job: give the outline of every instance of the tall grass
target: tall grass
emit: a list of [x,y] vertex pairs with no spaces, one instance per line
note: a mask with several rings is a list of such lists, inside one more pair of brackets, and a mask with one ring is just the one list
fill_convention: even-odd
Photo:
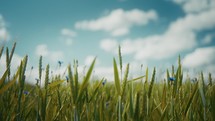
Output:
[[[126,65],[125,70],[123,70],[121,50],[119,45],[119,65],[117,64],[117,60],[113,58],[114,83],[105,81],[105,77],[100,80],[92,80],[91,77],[96,61],[96,57],[92,62],[86,74],[83,79],[79,78],[78,67],[78,60],[74,61],[73,66],[69,64],[67,70],[68,77],[66,81],[64,76],[60,76],[50,75],[49,69],[49,65],[46,66],[45,79],[42,78],[42,55],[39,59],[39,73],[37,83],[34,85],[30,85],[26,83],[26,69],[28,56],[24,57],[15,73],[11,75],[10,66],[16,44],[15,43],[10,54],[9,53],[9,49],[6,48],[6,68],[0,78],[0,121],[11,121],[15,120],[20,121],[28,120],[47,121],[56,121],[60,120],[65,121],[89,121],[93,120],[98,121],[140,121],[144,120],[149,121],[183,120],[204,121],[210,121],[215,120],[215,88],[214,81],[210,72],[207,78],[203,73],[198,74],[197,81],[192,81],[188,78],[184,78],[182,66],[179,55],[177,69],[176,66],[172,66],[172,70],[167,70],[166,73],[167,77],[164,79],[158,79],[161,81],[156,81],[156,68],[153,69],[151,79],[149,73],[150,69],[147,67],[144,75],[129,80],[129,64]],[[0,56],[1,57],[4,51],[4,47],[1,47]],[[44,82],[44,86],[40,85],[43,80]]]

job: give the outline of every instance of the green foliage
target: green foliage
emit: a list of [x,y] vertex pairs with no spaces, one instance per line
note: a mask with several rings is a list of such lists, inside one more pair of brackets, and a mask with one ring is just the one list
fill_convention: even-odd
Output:
[[[26,71],[28,56],[25,56],[14,75],[10,74],[10,65],[16,45],[16,43],[9,55],[9,49],[6,49],[6,68],[0,78],[0,121],[11,121],[15,120],[20,121],[26,120],[49,121],[56,121],[61,120],[66,121],[70,120],[77,121],[89,121],[93,120],[98,121],[138,121],[147,120],[145,121],[158,120],[162,121],[171,120],[208,120],[210,121],[215,120],[215,88],[214,81],[210,72],[207,79],[204,76],[202,71],[196,81],[198,82],[193,82],[189,79],[184,79],[183,74],[183,70],[180,58],[180,55],[178,59],[178,66],[172,66],[172,71],[166,70],[166,79],[156,79],[156,70],[154,69],[150,79],[148,67],[143,75],[133,78],[129,78],[129,63],[123,71],[122,69],[122,59],[120,47],[119,48],[119,66],[114,58],[113,60],[114,82],[108,81],[104,84],[105,77],[100,80],[93,80],[91,77],[96,61],[96,57],[92,62],[88,69],[86,75],[82,75],[84,80],[80,80],[78,70],[78,61],[75,59],[73,66],[69,65],[67,69],[68,80],[65,80],[61,75],[56,78],[52,78],[56,75],[49,75],[49,65],[46,66],[44,80],[42,77],[42,55],[39,59],[39,72],[38,79],[44,82],[44,86],[40,84],[32,85],[25,83],[26,79]],[[4,47],[1,47],[0,54],[0,58],[3,53]],[[174,77],[175,81],[173,82],[169,80],[170,77]],[[118,69],[120,69],[121,77]],[[142,82],[144,77],[145,82]]]

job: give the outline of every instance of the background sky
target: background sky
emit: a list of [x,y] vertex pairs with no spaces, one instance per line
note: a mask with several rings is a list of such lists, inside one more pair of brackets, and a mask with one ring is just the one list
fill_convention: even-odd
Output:
[[[151,72],[154,66],[157,68],[158,75],[162,75],[165,70],[173,65],[177,65],[177,58],[180,53],[185,73],[189,71],[190,75],[197,74],[202,70],[206,75],[210,71],[214,76],[215,72],[215,0],[108,0],[104,1],[98,0],[39,0],[31,1],[27,0],[13,1],[0,0],[0,44],[11,47],[15,40],[17,45],[11,68],[15,71],[21,60],[26,54],[29,56],[29,62],[27,70],[28,77],[31,82],[36,81],[33,79],[38,77],[37,69],[40,55],[44,56],[44,61],[43,65],[50,64],[52,73],[63,74],[67,65],[75,59],[79,59],[79,69],[80,73],[85,73],[85,66],[88,67],[95,56],[97,56],[97,61],[94,76],[99,77],[103,76],[113,81],[112,70],[113,72],[112,63],[113,57],[117,57],[117,47],[121,45],[124,64],[130,63],[131,67],[131,76],[143,75],[147,66]],[[5,55],[3,55],[0,61],[1,68],[0,70],[1,76],[5,67]],[[64,61],[60,68],[57,61]],[[34,69],[30,70],[33,65]],[[143,68],[141,71],[141,64]]]

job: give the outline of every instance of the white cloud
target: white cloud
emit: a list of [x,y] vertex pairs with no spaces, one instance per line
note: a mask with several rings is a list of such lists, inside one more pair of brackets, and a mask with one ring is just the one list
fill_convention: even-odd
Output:
[[65,36],[75,37],[77,35],[75,31],[65,28],[61,30],[61,34]]
[[40,44],[42,45],[38,45],[36,48],[35,53],[37,56],[41,56],[46,57],[49,59],[51,60],[49,61],[54,61],[55,62],[59,60],[63,60],[64,56],[63,52],[61,51],[50,51],[47,46],[46,44]]
[[72,46],[73,40],[72,38],[71,38],[67,38],[65,39],[66,45],[70,46],[71,44]]
[[119,36],[124,35],[129,33],[131,27],[136,26],[142,26],[148,24],[150,20],[151,21],[155,20],[158,18],[157,13],[153,10],[148,11],[146,12],[142,10],[136,9],[126,11],[122,9],[117,9],[110,12],[110,13],[105,16],[101,17],[97,19],[88,21],[88,20],[81,21],[76,23],[75,26],[76,28],[81,29],[96,31],[101,30],[108,32],[110,32],[112,36]]
[[[159,35],[152,35],[147,37],[134,39],[127,39],[123,40],[119,43],[122,47],[122,53],[127,54],[133,54],[135,59],[138,60],[161,59],[165,59],[171,57],[175,55],[179,55],[182,52],[187,50],[191,50],[195,47],[197,46],[197,33],[205,30],[209,30],[215,27],[215,21],[213,21],[213,18],[215,18],[215,10],[211,9],[213,10],[204,11],[200,13],[196,14],[188,14],[184,17],[178,19],[170,24],[167,30],[163,34]],[[105,39],[103,40],[102,40],[100,45],[105,51],[115,53],[117,49],[117,40],[111,39]]]
[[74,31],[70,29],[65,28],[61,30],[61,39],[65,44],[69,46],[72,45],[72,44],[74,40],[73,41],[74,37],[78,36],[76,35],[78,34]]
[[100,48],[106,51],[107,52],[116,52],[117,50],[118,44],[117,40],[113,39],[104,39],[102,40],[101,40],[100,44]]
[[49,53],[47,45],[43,44],[39,45],[36,47],[36,55],[46,57]]
[[174,2],[180,5],[182,5],[183,10],[187,13],[196,13],[209,10],[210,9],[214,9],[215,7],[215,0],[173,0]]
[[186,55],[182,62],[183,62],[184,67],[191,68],[195,68],[209,65],[215,62],[215,58],[214,55],[215,51],[215,47],[207,47],[203,48],[198,48],[193,52],[189,54]]
[[99,67],[95,67],[95,76],[100,77],[98,78],[103,78],[103,77],[109,81],[114,81],[113,69],[110,65],[110,67],[101,66]]
[[9,32],[7,30],[5,22],[3,17],[0,13],[0,42],[9,40],[10,38]]

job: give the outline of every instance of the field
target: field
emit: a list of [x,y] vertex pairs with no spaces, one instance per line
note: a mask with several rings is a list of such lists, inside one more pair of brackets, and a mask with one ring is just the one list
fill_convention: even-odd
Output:
[[[129,71],[129,64],[127,64],[126,69],[122,70],[122,61],[120,46],[118,57],[113,59],[113,69],[114,73],[113,78],[115,79],[113,83],[104,78],[100,80],[91,81],[91,77],[96,61],[96,57],[93,61],[82,81],[79,77],[77,61],[74,61],[74,65],[68,65],[67,73],[68,75],[66,78],[59,75],[50,76],[49,65],[46,65],[45,72],[46,70],[45,79],[42,78],[42,56],[38,59],[39,73],[37,83],[38,84],[32,85],[27,84],[25,74],[28,61],[28,56],[25,56],[21,62],[15,74],[10,72],[10,65],[16,45],[15,43],[10,53],[8,48],[2,47],[0,51],[0,59],[5,50],[6,58],[6,69],[0,78],[0,121],[26,121],[24,120],[30,121],[34,120],[41,121],[118,121],[178,121],[215,121],[215,88],[214,81],[211,74],[203,75],[203,72],[200,74],[193,80],[183,75],[183,69],[180,60],[180,55],[178,59],[178,65],[172,67],[172,71],[167,69],[166,74],[166,78],[159,82],[155,82],[156,76],[156,68],[153,69],[152,76],[149,76],[148,68],[146,68],[144,75],[132,79],[128,79]],[[46,82],[42,87],[41,83],[42,81]]]

